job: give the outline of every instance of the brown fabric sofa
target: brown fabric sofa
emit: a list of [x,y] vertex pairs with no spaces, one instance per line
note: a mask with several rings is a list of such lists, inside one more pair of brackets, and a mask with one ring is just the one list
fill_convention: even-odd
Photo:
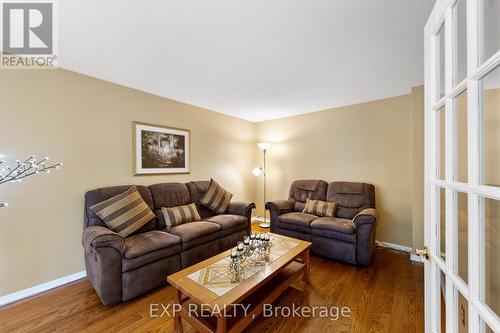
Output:
[[[271,232],[313,242],[312,251],[317,254],[349,263],[366,265],[370,264],[375,243],[376,212],[375,207],[375,188],[372,184],[349,182],[336,182],[330,183],[320,180],[297,180],[292,183],[288,199],[275,201],[266,203],[266,209],[270,210],[271,220]],[[320,217],[302,212],[308,198],[338,203],[334,217]]]
[[[104,223],[89,207],[129,190],[132,185],[101,188],[89,191],[85,195],[83,242],[87,276],[105,306],[130,299],[166,283],[166,276],[208,258],[232,247],[251,231],[251,215],[255,203],[231,202],[225,214],[215,215],[207,209],[197,204],[209,186],[211,181],[195,181],[187,183],[167,183],[136,187],[144,200],[158,217],[144,226],[135,233],[125,238],[105,227]],[[191,222],[173,227],[167,232],[161,208],[184,205],[195,202],[203,221]]]

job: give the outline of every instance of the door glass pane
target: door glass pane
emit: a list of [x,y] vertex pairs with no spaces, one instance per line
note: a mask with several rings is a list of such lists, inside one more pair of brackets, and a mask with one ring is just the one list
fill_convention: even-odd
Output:
[[458,227],[458,270],[457,274],[466,282],[468,281],[468,198],[466,193],[458,192],[457,199],[458,215],[457,213]]
[[483,132],[482,137],[483,171],[482,180],[482,184],[493,186],[500,186],[500,65],[481,80],[483,91],[482,96],[483,100],[482,121]]
[[446,219],[445,214],[445,205],[446,207],[445,201],[446,193],[445,189],[441,188],[439,188],[439,226],[440,234],[439,241],[440,245],[439,247],[440,253],[436,254],[439,256],[444,260],[445,260],[445,252],[446,247],[445,238],[445,223]]
[[482,58],[483,62],[485,61],[498,51],[500,48],[500,0],[483,0],[484,33],[483,40],[483,47]]
[[465,79],[467,75],[467,43],[466,14],[466,0],[459,0],[456,6],[455,16],[457,27],[457,44],[456,48],[457,54],[455,55],[456,65],[456,75],[454,79],[454,83],[455,85],[459,83]]
[[445,179],[445,108],[443,107],[437,111],[437,126],[438,134],[437,132],[438,143],[437,147],[438,153],[438,173],[437,178],[443,180]]
[[445,34],[444,23],[438,33],[436,37],[437,47],[437,63],[439,66],[439,71],[437,71],[437,79],[436,81],[438,85],[438,100],[444,97],[445,93]]
[[460,182],[467,183],[468,175],[468,164],[467,135],[467,89],[457,97],[455,101],[456,109],[455,120],[456,118],[457,146],[457,174],[454,179]]
[[441,270],[440,277],[440,283],[437,285],[440,286],[439,294],[440,298],[440,322],[441,332],[446,332],[446,308],[445,297],[446,283],[446,279],[444,274]]
[[500,201],[484,198],[483,198],[485,233],[485,289],[484,302],[498,315],[500,315],[500,262],[499,258],[500,250]]
[[483,332],[488,333],[495,333],[488,325],[483,322],[481,323],[484,325],[485,329],[485,331]]
[[458,321],[458,325],[457,325],[459,333],[464,333],[468,332],[468,302],[462,294],[457,290],[456,291],[458,294],[458,302],[457,306],[458,306],[457,312],[458,316],[457,315]]

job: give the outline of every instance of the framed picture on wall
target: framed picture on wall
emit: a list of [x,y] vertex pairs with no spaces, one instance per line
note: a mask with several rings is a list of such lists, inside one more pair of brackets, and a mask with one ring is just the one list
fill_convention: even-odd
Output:
[[137,122],[133,122],[134,165],[134,175],[161,174],[177,174],[190,172],[190,130],[167,127],[162,126]]

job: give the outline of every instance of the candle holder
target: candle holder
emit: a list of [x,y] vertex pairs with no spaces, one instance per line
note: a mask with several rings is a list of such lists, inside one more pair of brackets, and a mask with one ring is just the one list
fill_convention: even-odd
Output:
[[230,256],[229,275],[232,283],[236,283],[241,282],[244,278],[245,269],[249,266],[263,266],[271,262],[271,256],[272,238],[267,234],[261,234],[253,234],[244,237],[243,241],[238,242],[234,253],[232,249]]
[[231,252],[230,259],[229,272],[229,276],[232,283],[239,283],[243,281],[244,279],[244,269],[242,265],[241,258],[237,255],[239,254]]

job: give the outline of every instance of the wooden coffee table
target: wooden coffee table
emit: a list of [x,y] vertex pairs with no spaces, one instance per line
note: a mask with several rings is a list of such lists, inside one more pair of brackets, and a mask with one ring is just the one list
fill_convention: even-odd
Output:
[[301,276],[304,282],[309,282],[309,253],[312,243],[275,234],[270,234],[273,238],[273,245],[271,249],[271,262],[265,266],[253,266],[246,268],[244,281],[237,283],[231,283],[228,274],[228,270],[230,250],[224,252],[169,276],[167,281],[177,289],[177,301],[181,306],[175,317],[175,330],[179,333],[183,333],[182,320],[186,320],[198,331],[204,333],[240,332],[262,313],[265,305],[273,302],[294,282]]

